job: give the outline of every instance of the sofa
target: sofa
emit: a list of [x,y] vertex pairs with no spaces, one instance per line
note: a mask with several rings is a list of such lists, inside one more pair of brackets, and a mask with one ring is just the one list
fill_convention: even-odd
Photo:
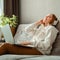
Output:
[[[55,26],[59,30],[59,32],[55,41],[54,44],[52,45],[53,48],[52,48],[50,55],[13,55],[13,54],[5,54],[5,55],[2,55],[0,56],[0,60],[60,60],[60,20],[57,25]],[[30,38],[26,37],[27,35],[25,34],[24,29],[26,26],[30,24],[20,24],[14,37],[15,40],[23,37],[23,39],[22,40],[27,38],[30,39]],[[20,37],[21,36],[21,37]],[[24,37],[23,36],[24,36]],[[15,42],[16,42],[16,41]]]
[[[33,37],[29,37],[28,34],[25,33],[25,27],[29,25],[30,24],[20,24],[14,37],[15,42],[17,43],[17,40],[21,41],[20,42],[25,40],[29,40]],[[58,22],[55,26],[59,31],[59,33],[58,33],[55,41],[52,47],[53,48],[50,55],[60,55],[59,51],[60,53],[60,21],[58,21]]]
[[50,55],[52,56],[42,55],[16,55],[6,54],[8,55],[4,55],[0,56],[0,60],[60,60],[60,56],[54,56]]

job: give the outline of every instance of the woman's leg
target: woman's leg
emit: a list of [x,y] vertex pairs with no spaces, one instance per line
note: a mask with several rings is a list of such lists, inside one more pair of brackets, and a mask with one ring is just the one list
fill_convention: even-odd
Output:
[[0,46],[0,55],[2,55],[6,53],[7,52],[6,45],[7,44],[1,43]]
[[[19,46],[14,45],[6,43],[6,44],[3,45],[3,46],[5,50],[5,51],[2,52],[6,53],[4,52],[6,51],[10,54],[14,54],[27,55],[41,55],[43,53],[41,53],[34,48],[27,47]],[[2,49],[1,49],[2,47],[0,49],[1,50],[4,50]]]

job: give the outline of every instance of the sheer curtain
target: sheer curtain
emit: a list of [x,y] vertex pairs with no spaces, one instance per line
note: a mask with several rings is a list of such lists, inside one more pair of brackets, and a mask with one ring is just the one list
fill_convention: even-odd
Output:
[[3,9],[3,0],[0,0],[0,15],[3,14],[4,10]]

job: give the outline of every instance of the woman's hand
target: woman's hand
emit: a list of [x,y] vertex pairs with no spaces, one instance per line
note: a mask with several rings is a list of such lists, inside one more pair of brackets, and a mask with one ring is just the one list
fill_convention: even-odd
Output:
[[19,43],[22,45],[31,45],[31,42],[23,41],[25,42]]
[[43,20],[40,20],[36,22],[36,25],[43,24]]

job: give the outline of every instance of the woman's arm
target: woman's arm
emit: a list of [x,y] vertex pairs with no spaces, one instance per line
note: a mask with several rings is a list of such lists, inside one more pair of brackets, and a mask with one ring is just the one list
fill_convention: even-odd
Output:
[[36,25],[43,24],[43,20],[44,19],[40,20],[35,23]]
[[25,41],[19,44],[23,45],[31,45],[32,43],[27,41]]
[[29,33],[30,32],[34,31],[34,30],[38,25],[43,24],[45,24],[43,22],[43,18],[42,20],[36,21],[36,22],[29,25],[25,28],[25,31]]

